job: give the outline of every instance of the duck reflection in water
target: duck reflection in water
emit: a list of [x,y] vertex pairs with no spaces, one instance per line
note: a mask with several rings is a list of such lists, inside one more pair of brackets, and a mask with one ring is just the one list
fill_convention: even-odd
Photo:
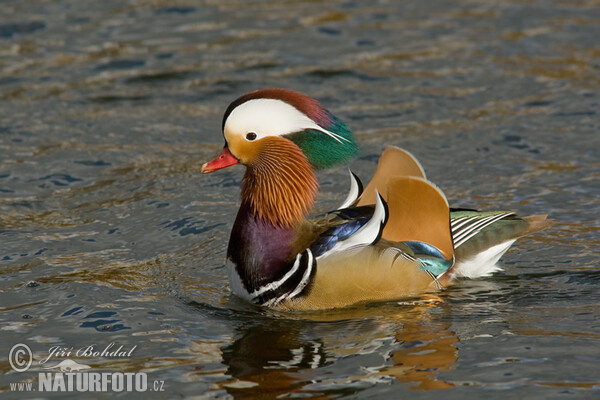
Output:
[[303,320],[291,320],[281,316],[261,318],[238,328],[234,341],[222,349],[223,361],[228,367],[226,373],[234,378],[221,384],[234,398],[273,398],[295,394],[313,395],[321,393],[323,398],[352,391],[352,381],[361,387],[379,382],[406,382],[409,388],[427,390],[450,388],[454,385],[438,378],[438,372],[452,370],[457,360],[457,336],[450,328],[450,324],[441,320],[440,315],[445,314],[445,305],[435,297],[409,305],[392,305],[358,308],[325,314],[302,314]]

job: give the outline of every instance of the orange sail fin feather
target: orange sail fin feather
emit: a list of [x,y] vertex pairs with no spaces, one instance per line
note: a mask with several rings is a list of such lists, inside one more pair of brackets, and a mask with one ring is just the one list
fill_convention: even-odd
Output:
[[393,242],[414,241],[419,241],[427,243],[439,249],[447,260],[453,257],[453,247],[450,226],[450,213],[447,201],[442,192],[430,183],[421,178],[411,177],[396,177],[388,180],[386,186],[378,189],[387,194],[384,198],[388,201],[389,219],[383,231],[383,238]]
[[353,175],[351,192],[341,208],[314,219],[306,220],[319,190],[315,170],[346,162],[357,153],[358,146],[350,129],[314,99],[293,91],[282,89],[266,89],[249,93],[231,102],[223,119],[224,149],[216,159],[203,165],[202,172],[207,173],[238,164],[247,168],[242,182],[241,205],[233,227],[227,253],[227,266],[232,293],[253,303],[287,310],[318,310],[347,306],[361,302],[386,301],[425,294],[452,285],[457,278],[486,276],[498,270],[497,261],[519,237],[544,229],[553,223],[544,216],[519,217],[512,211],[479,211],[467,209],[452,209],[441,190],[427,180],[421,164],[408,151],[395,147],[385,148],[373,177],[361,194],[359,178]]
[[380,193],[385,193],[380,189],[387,185],[388,180],[394,177],[407,176],[419,177],[425,179],[425,173],[419,162],[407,151],[394,146],[388,146],[384,151],[380,157],[376,171],[374,175],[358,201],[357,205],[375,204],[375,190],[379,190]]

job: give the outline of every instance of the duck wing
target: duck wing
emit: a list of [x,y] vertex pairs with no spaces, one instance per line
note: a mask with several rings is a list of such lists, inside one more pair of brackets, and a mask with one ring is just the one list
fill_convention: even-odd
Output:
[[[387,192],[387,203],[376,190],[376,206],[362,206],[333,211],[314,224],[321,224],[319,232],[305,251],[309,252],[315,261],[313,278],[303,291],[293,297],[289,296],[279,304],[281,308],[296,309],[321,309],[346,306],[363,301],[384,301],[415,295],[441,287],[438,278],[453,265],[453,255],[448,204],[442,192],[425,179],[416,177],[397,177],[388,181]],[[394,193],[411,194],[402,196]],[[439,232],[445,230],[445,235]]]

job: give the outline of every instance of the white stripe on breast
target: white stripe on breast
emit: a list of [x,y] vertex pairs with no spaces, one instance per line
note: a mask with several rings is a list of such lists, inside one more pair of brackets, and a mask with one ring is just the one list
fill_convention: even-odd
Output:
[[294,263],[291,269],[280,279],[276,281],[271,282],[261,287],[249,295],[253,298],[255,298],[268,291],[277,289],[287,281],[298,269],[300,265],[300,261],[302,253],[299,253],[296,258]]

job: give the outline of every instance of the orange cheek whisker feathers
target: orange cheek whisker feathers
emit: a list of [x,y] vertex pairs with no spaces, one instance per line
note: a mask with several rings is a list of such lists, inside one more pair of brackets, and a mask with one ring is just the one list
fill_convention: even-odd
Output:
[[274,137],[263,139],[260,150],[256,159],[249,163],[243,182],[242,193],[242,200],[248,202],[258,217],[275,225],[284,226],[289,226],[303,219],[312,208],[318,189],[318,183],[312,167],[307,158],[295,144],[287,139]]

